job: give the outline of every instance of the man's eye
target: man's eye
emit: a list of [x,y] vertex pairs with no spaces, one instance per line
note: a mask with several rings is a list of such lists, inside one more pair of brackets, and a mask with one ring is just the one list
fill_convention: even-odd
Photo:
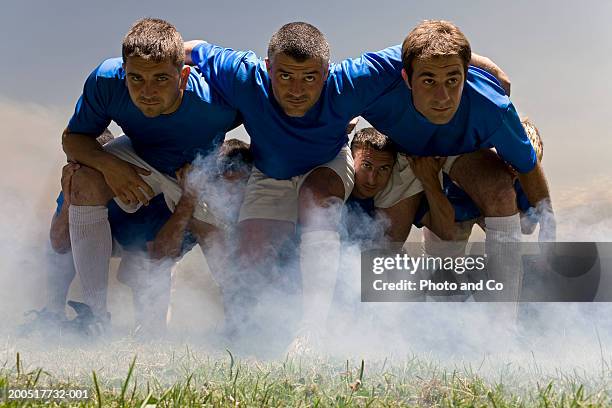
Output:
[[458,78],[449,78],[447,81],[448,84],[452,86],[457,85],[459,82]]
[[133,82],[138,82],[142,81],[142,78],[140,77],[134,76],[130,76],[130,80]]
[[363,163],[362,162],[361,167],[365,169],[370,169],[371,167],[372,166],[368,163]]
[[427,78],[423,80],[423,84],[430,86],[434,84],[435,82],[434,80],[430,78]]
[[169,78],[166,76],[159,76],[158,78],[157,76],[157,81],[161,82],[163,81],[167,81]]
[[304,80],[307,82],[314,82],[316,78],[314,75],[308,75],[304,77]]
[[384,166],[379,169],[379,172],[384,173],[388,173],[391,169],[392,168],[388,166]]
[[281,73],[280,75],[280,79],[285,80],[289,80],[291,78],[290,74],[285,73]]

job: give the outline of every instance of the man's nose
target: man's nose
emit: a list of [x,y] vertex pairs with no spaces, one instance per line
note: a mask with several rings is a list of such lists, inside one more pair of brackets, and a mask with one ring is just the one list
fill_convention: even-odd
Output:
[[372,171],[368,172],[368,182],[371,186],[372,185],[376,184],[376,173],[375,171]]
[[436,87],[434,95],[436,101],[445,101],[449,99],[449,95],[448,91],[444,85],[440,85]]
[[301,81],[299,80],[292,80],[290,84],[290,93],[295,96],[301,96],[303,93],[303,85]]
[[141,89],[141,95],[146,98],[149,98],[155,95],[156,88],[153,84],[147,81],[146,80]]

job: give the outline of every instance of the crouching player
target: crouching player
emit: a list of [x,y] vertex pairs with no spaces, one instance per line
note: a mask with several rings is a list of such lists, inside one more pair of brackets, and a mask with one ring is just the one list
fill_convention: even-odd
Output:
[[[151,199],[148,206],[143,206],[134,213],[124,213],[112,199],[108,204],[109,221],[113,238],[113,255],[121,258],[117,279],[131,288],[133,294],[136,330],[139,336],[156,336],[164,333],[170,293],[170,272],[182,255],[191,250],[197,241],[189,231],[185,213],[177,212],[173,213],[168,209],[162,193]],[[57,200],[57,208],[52,219],[50,231],[50,243],[56,255],[50,259],[52,265],[47,274],[47,304],[41,311],[34,311],[37,315],[35,319],[22,327],[23,334],[38,330],[46,333],[73,334],[89,336],[102,329],[106,322],[94,317],[88,305],[80,302],[68,301],[78,315],[72,320],[66,320],[65,309],[68,290],[76,274],[72,257],[68,217],[68,209],[70,205],[70,187],[72,175],[80,166],[75,163],[68,163],[62,170],[61,191]],[[214,157],[214,168],[207,169],[214,173],[210,181],[217,184],[216,194],[220,197],[236,197],[232,206],[225,201],[229,223],[235,223],[245,184],[250,172],[251,161],[249,145],[236,139],[230,139],[223,143]],[[194,206],[194,190],[187,188],[186,178],[189,165],[185,165],[176,175],[183,190],[181,200],[187,205]]]
[[[199,72],[184,65],[183,40],[173,25],[162,20],[147,18],[135,23],[125,37],[122,46],[122,58],[107,59],[90,74],[62,140],[67,157],[81,165],[72,177],[69,213],[71,246],[76,270],[82,283],[84,298],[96,318],[103,319],[106,314],[106,295],[112,236],[108,216],[107,204],[112,198],[124,212],[133,213],[161,192],[170,210],[180,216],[188,215],[190,230],[206,253],[209,268],[220,270],[224,254],[224,225],[211,211],[203,197],[195,196],[196,204],[184,198],[184,192],[175,178],[176,171],[194,160],[197,154],[211,151],[215,141],[239,123],[237,111],[226,106]],[[102,148],[94,140],[113,120],[125,131],[126,137],[116,139]]]
[[[403,42],[402,55],[404,86],[396,88],[374,102],[363,116],[379,130],[391,138],[406,155],[424,157],[447,157],[438,162],[445,173],[467,193],[485,216],[487,264],[492,278],[505,283],[504,291],[494,294],[495,300],[517,300],[519,295],[521,269],[518,244],[521,240],[521,228],[511,174],[507,169],[507,162],[518,172],[518,177],[530,203],[537,209],[540,225],[540,237],[542,241],[555,240],[555,224],[547,183],[543,171],[514,107],[495,78],[480,69],[469,66],[471,50],[468,40],[456,26],[444,21],[425,21],[412,30]],[[394,178],[398,183],[391,190],[385,205],[387,214],[392,221],[394,239],[401,242],[406,238],[418,207],[418,199],[415,195],[422,187],[409,166],[405,165],[401,166],[404,170]]]

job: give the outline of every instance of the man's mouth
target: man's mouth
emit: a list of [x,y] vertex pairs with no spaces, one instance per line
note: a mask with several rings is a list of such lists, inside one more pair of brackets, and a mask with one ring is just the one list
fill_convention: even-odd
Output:
[[433,110],[437,112],[445,112],[451,109],[451,107],[442,107],[444,108],[436,107],[432,107],[432,111]]

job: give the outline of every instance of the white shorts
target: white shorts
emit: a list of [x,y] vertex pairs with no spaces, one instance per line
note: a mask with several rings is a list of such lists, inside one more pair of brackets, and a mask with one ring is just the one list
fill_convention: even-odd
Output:
[[345,145],[333,160],[315,168],[304,174],[284,180],[275,179],[267,176],[254,166],[247,185],[244,200],[240,212],[239,221],[250,219],[266,219],[292,222],[297,224],[298,214],[298,197],[300,188],[308,175],[317,168],[324,167],[332,169],[342,180],[345,192],[344,201],[349,197],[354,185],[354,170],[353,159],[349,147]]
[[[377,208],[389,208],[393,206],[403,199],[411,197],[423,191],[423,186],[413,172],[405,155],[401,154],[397,154],[397,159],[392,171],[390,179],[384,189],[375,196],[374,203]],[[440,182],[442,185],[442,173],[449,174],[452,167],[459,155],[447,157],[440,172]]]
[[[125,161],[146,169],[152,173],[148,176],[140,175],[147,184],[152,188],[156,195],[163,193],[168,208],[173,212],[182,194],[182,190],[176,179],[168,176],[160,172],[151,166],[136,154],[132,147],[131,142],[127,136],[121,135],[103,146],[104,150]],[[205,202],[202,201],[198,203],[194,212],[194,218],[207,223],[220,227],[224,227],[224,224],[213,216]],[[118,206],[124,211],[128,213],[135,213],[143,204],[140,202],[134,205],[125,204],[116,197],[114,199]]]

